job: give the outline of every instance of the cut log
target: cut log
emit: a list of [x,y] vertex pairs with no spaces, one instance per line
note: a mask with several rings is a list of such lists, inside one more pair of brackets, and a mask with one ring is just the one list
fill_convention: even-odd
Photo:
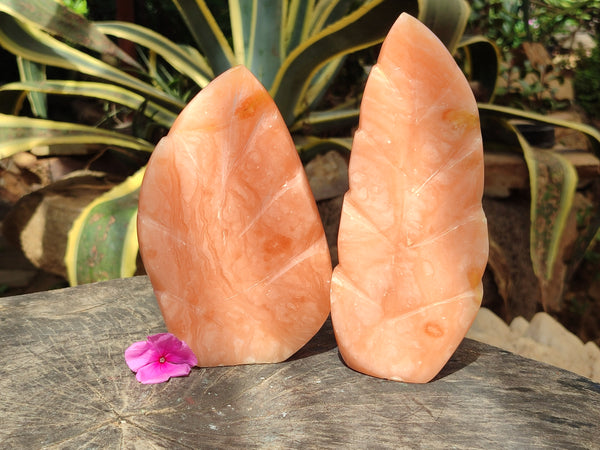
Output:
[[66,278],[66,270],[63,258],[65,253],[68,233],[74,221],[86,205],[113,186],[115,180],[110,180],[105,174],[94,172],[86,172],[82,171],[30,194],[23,196],[8,213],[3,222],[3,232],[8,242],[21,248],[26,257],[37,267],[51,273]]

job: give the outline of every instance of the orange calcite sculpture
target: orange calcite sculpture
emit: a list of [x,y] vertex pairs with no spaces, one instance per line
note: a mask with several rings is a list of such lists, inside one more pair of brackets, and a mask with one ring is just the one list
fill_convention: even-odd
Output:
[[355,370],[379,377],[410,382],[428,382],[440,371],[460,343],[475,317],[482,299],[482,278],[488,255],[487,225],[481,202],[483,191],[483,157],[477,105],[467,81],[447,49],[427,27],[407,14],[402,14],[385,39],[378,61],[369,75],[361,105],[359,128],[354,138],[349,167],[349,190],[344,199],[338,242],[339,265],[334,270],[331,295],[332,321],[340,352],[345,362]]
[[190,346],[198,358],[198,366],[208,366],[278,362],[288,358],[305,344],[321,327],[329,313],[329,290],[332,270],[328,247],[315,202],[293,142],[285,124],[269,94],[246,68],[238,66],[217,77],[190,102],[180,115],[167,136],[160,141],[150,159],[140,192],[138,221],[137,225],[141,256],[151,281],[168,330]]

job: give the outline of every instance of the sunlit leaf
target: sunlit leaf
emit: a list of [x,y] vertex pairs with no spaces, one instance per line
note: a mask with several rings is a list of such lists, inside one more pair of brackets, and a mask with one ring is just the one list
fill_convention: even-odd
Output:
[[459,42],[464,32],[470,13],[470,8],[468,3],[461,1],[436,0],[419,1],[419,19],[429,27],[447,47],[450,53],[454,53]]
[[[17,57],[17,62],[21,80],[30,82],[37,84],[46,80],[46,76],[45,65],[34,62],[24,59],[21,57]],[[28,91],[27,95],[33,114],[40,118],[48,118],[47,107],[47,99],[43,92]]]
[[572,207],[578,179],[576,170],[570,162],[561,155],[550,150],[536,149],[530,146],[520,132],[515,127],[515,131],[521,144],[530,175],[531,205],[530,215],[531,225],[530,233],[531,249],[531,257],[535,274],[541,279],[549,280],[552,275],[565,226]]
[[93,23],[87,20],[82,16],[75,13],[58,1],[36,0],[1,0],[0,5],[0,11],[4,12],[23,22],[66,40],[86,47],[106,57],[112,57],[130,66],[141,69],[137,62],[128,55],[97,29]]
[[145,168],[97,198],[85,208],[75,222],[70,230],[65,255],[65,263],[70,284],[75,285],[103,280],[133,276],[136,270],[136,262],[138,251],[136,224],[138,195]]
[[295,123],[291,130],[293,132],[302,132],[310,135],[314,134],[316,135],[332,129],[346,129],[358,124],[359,108],[345,108],[343,109],[333,109],[322,111],[316,111],[312,112],[302,119]]
[[600,157],[600,131],[593,127],[586,124],[559,119],[550,116],[523,110],[486,103],[478,103],[480,116],[484,119],[487,117],[498,117],[502,119],[525,119],[567,128],[579,131],[587,137],[590,143],[591,148],[596,155]]
[[166,127],[170,127],[178,115],[152,102],[148,102],[140,95],[118,86],[106,83],[63,80],[48,80],[40,83],[28,82],[17,82],[6,84],[0,87],[0,93],[11,91],[23,92],[27,93],[36,92],[48,94],[81,96],[86,97],[91,97],[100,99],[125,106],[135,111],[139,110],[143,114],[157,123]]
[[361,49],[369,47],[382,41],[401,12],[408,12],[415,16],[419,15],[417,1],[373,0],[355,11],[327,27],[320,32],[312,36],[291,52],[281,65],[270,91],[288,125],[292,124],[296,115],[301,107],[297,104],[303,97],[313,76],[327,61]]
[[25,26],[10,16],[0,13],[0,44],[13,53],[31,61],[77,71],[86,74],[120,85],[124,86],[178,111],[184,107],[183,103],[148,84],[100,60],[78,50],[54,38],[40,30]]
[[[147,48],[162,56],[165,60],[181,73],[192,79],[201,87],[205,87],[214,76],[212,70],[203,57],[194,49],[188,48],[186,49],[171,41],[160,34],[141,26],[135,24],[123,22],[97,22],[97,28],[105,34],[129,40],[139,45]],[[190,52],[194,52],[196,54],[192,58]]]
[[239,63],[226,38],[209,9],[204,0],[172,0],[181,15],[189,30],[212,69],[215,76],[236,65]]
[[116,132],[87,126],[69,123],[0,114],[0,159],[8,157],[19,152],[29,150],[37,146],[59,144],[100,144],[151,152],[154,146],[147,141]]

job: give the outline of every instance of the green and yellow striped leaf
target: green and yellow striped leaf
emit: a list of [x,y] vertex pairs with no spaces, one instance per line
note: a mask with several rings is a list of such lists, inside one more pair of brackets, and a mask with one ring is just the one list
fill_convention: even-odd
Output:
[[470,13],[470,7],[468,3],[463,1],[437,0],[421,0],[419,3],[419,19],[431,29],[446,46],[452,55],[455,51],[457,46],[463,35]]
[[135,24],[123,22],[97,22],[97,28],[107,35],[113,36],[131,41],[141,46],[145,47],[158,54],[177,70],[182,74],[190,78],[201,87],[205,87],[214,76],[214,73],[202,55],[193,48],[185,48],[171,41],[160,34],[141,26]]
[[317,107],[319,103],[326,93],[328,89],[333,83],[336,76],[342,67],[347,57],[344,55],[329,61],[315,73],[309,82],[300,104],[300,108],[296,109],[297,116],[303,116],[306,111],[314,111]]
[[80,15],[75,13],[59,1],[37,0],[1,0],[0,5],[0,11],[17,19],[21,22],[42,30],[55,36],[59,36],[64,40],[81,45],[108,58],[114,59],[132,67],[141,69],[137,62],[122,50],[96,28],[94,24]]
[[126,87],[143,95],[176,111],[180,111],[185,105],[181,101],[126,73],[100,60],[78,50],[52,37],[43,31],[28,26],[5,14],[0,14],[0,44],[13,53],[25,59],[39,63],[77,71]]
[[286,122],[290,126],[296,117],[302,114],[303,110],[300,100],[304,97],[309,82],[317,71],[329,60],[376,44],[382,41],[399,14],[412,4],[412,10],[407,11],[414,15],[418,14],[418,6],[416,2],[401,2],[390,0],[373,0],[360,8],[312,36],[291,52],[281,65],[270,91]]
[[204,0],[173,0],[186,25],[212,69],[215,76],[240,63],[233,52],[226,38],[209,9]]
[[[17,64],[21,80],[31,82],[35,84],[43,83],[46,79],[45,65],[30,61],[21,57],[17,57]],[[32,111],[36,117],[43,118],[48,118],[47,103],[47,99],[43,92],[33,91],[29,91],[27,94]]]
[[321,111],[316,111],[312,112],[295,123],[291,129],[291,132],[301,133],[311,135],[317,135],[335,129],[347,129],[358,124],[359,112],[359,108],[340,108]]
[[143,168],[120,184],[98,197],[84,209],[73,225],[69,232],[65,257],[65,265],[67,269],[69,284],[75,285],[104,280],[133,276],[136,270],[136,263],[138,252],[137,232],[136,227],[137,209],[139,189],[145,169]]
[[140,95],[136,93],[112,84],[96,82],[92,82],[65,80],[47,80],[40,83],[28,82],[18,82],[10,83],[0,86],[0,93],[11,91],[20,92],[24,94],[33,93],[39,93],[59,95],[67,95],[98,98],[113,103],[119,104],[135,111],[139,111],[149,118],[161,125],[169,128],[177,117],[177,114],[152,102],[148,102]]
[[485,103],[478,103],[479,112],[483,123],[488,118],[498,118],[503,120],[514,119],[525,119],[571,129],[581,132],[587,137],[591,148],[595,155],[600,157],[600,130],[586,124],[569,121],[555,118],[550,116],[532,112],[520,110],[513,108]]
[[531,202],[530,217],[531,222],[530,235],[530,245],[531,256],[534,272],[540,279],[550,280],[554,271],[554,267],[567,221],[572,207],[578,179],[576,170],[570,162],[561,155],[550,150],[533,149],[527,142],[520,132],[516,131],[522,146],[530,177]]
[[458,50],[463,53],[464,60],[463,69],[470,82],[479,84],[478,88],[481,101],[489,102],[493,102],[498,78],[501,58],[499,49],[494,42],[482,36],[464,36],[458,45]]
[[311,21],[312,20],[315,6],[315,0],[290,0],[285,17],[285,21],[282,34],[282,55],[287,55],[304,40],[309,36]]
[[383,41],[391,26],[402,12],[417,16],[437,34],[447,46],[453,47],[461,36],[447,31],[457,26],[461,34],[464,28],[465,16],[469,10],[468,4],[462,0],[446,0],[440,5],[446,13],[434,15],[436,0],[409,1],[387,0],[374,0],[364,4],[357,9],[313,35],[291,52],[283,62],[276,76],[270,91],[288,125],[292,125],[296,118],[303,114],[305,110],[304,98],[314,76],[322,66],[331,60],[361,49],[367,48]]
[[324,28],[342,18],[348,13],[349,9],[355,2],[352,0],[319,0],[316,5],[312,16],[308,34],[305,38],[314,34],[316,34],[323,30]]
[[300,136],[294,141],[300,157],[303,163],[306,163],[314,158],[318,154],[323,154],[331,150],[337,150],[341,153],[350,153],[352,145],[352,138],[319,138],[312,136]]
[[286,0],[229,0],[234,47],[238,61],[244,64],[261,82],[266,88],[270,86],[283,60],[283,37],[285,18]]
[[126,148],[141,151],[151,152],[155,146],[144,140],[113,131],[69,123],[0,114],[0,159],[8,157],[20,152],[29,150],[37,146],[59,144],[96,144]]

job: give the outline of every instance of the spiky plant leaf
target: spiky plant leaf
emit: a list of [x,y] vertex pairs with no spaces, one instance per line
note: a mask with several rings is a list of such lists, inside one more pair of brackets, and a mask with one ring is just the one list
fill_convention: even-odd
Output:
[[[21,80],[32,82],[34,85],[45,81],[46,77],[45,65],[27,60],[21,57],[17,57],[18,68]],[[30,91],[27,94],[32,111],[36,117],[44,118],[48,118],[47,103],[47,98],[42,92]]]
[[133,276],[136,270],[136,264],[138,249],[136,224],[138,196],[139,190],[145,169],[141,169],[122,183],[97,198],[84,209],[73,225],[69,233],[65,258],[65,263],[70,284],[75,285],[103,280]]
[[154,146],[147,141],[110,130],[106,130],[87,126],[53,121],[42,119],[37,119],[0,114],[0,159],[8,157],[20,152],[29,150],[37,146],[59,144],[101,144],[126,148],[141,151],[151,152]]

